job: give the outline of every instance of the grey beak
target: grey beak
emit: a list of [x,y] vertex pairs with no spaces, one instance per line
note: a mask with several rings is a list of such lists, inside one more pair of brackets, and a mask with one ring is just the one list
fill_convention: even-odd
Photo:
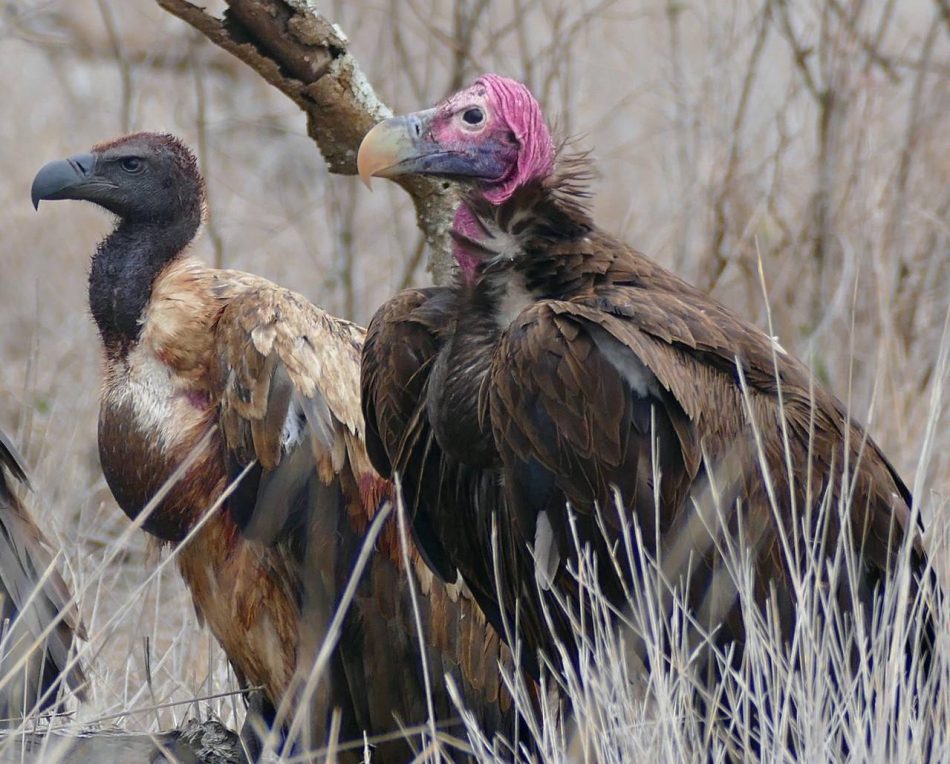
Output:
[[31,199],[36,210],[41,200],[49,200],[74,198],[71,192],[77,187],[82,185],[91,179],[95,163],[95,157],[90,153],[72,155],[68,159],[56,160],[48,163],[41,168],[33,180],[31,191]]

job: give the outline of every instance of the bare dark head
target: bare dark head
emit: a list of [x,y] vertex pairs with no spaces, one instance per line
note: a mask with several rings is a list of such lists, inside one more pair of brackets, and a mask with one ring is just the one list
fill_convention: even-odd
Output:
[[98,246],[92,260],[89,277],[89,296],[90,308],[108,353],[125,353],[139,336],[143,312],[147,306],[155,280],[167,265],[184,254],[197,233],[203,216],[205,192],[195,157],[181,141],[171,135],[154,133],[137,133],[97,145],[91,151],[48,163],[37,174],[32,185],[32,199],[35,206],[42,200],[72,199],[92,202],[119,216],[117,227]]
[[204,188],[195,157],[181,141],[172,135],[144,132],[130,135],[93,147],[92,151],[47,163],[38,173],[33,182],[31,193],[34,206],[38,207],[40,200],[74,199],[94,202],[126,221],[156,224],[194,220],[196,227],[200,220],[204,202]]

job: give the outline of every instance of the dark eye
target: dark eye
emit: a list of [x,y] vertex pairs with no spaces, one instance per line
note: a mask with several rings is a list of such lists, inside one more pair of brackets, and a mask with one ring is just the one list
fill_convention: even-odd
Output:
[[120,167],[127,173],[134,174],[140,173],[144,168],[144,162],[138,157],[125,157],[120,160]]
[[462,119],[467,125],[474,126],[481,124],[484,120],[484,112],[479,108],[473,107],[466,110],[462,115]]

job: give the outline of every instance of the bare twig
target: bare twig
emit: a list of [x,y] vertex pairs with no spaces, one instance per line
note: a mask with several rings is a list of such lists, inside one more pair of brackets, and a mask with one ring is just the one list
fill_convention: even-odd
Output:
[[406,263],[401,277],[399,281],[399,289],[402,290],[412,285],[421,260],[425,250],[425,241],[424,237],[420,237],[414,250],[412,255]]
[[919,152],[918,148],[924,87],[927,73],[927,64],[931,58],[939,26],[936,17],[924,41],[920,59],[923,65],[916,73],[911,93],[904,142],[901,152],[894,189],[894,195],[886,228],[887,248],[896,253],[899,264],[897,276],[894,286],[894,295],[899,300],[905,293],[911,298],[902,300],[904,305],[899,304],[896,317],[897,330],[906,347],[910,342],[917,300],[912,294],[904,291],[913,268],[903,256],[902,242],[904,235],[907,206],[907,189],[913,162]]
[[893,9],[894,0],[889,0],[874,39],[867,39],[856,26],[856,13],[848,14],[838,0],[827,0],[828,7],[843,24],[867,55],[869,65],[873,64],[879,67],[893,83],[899,82],[899,76],[895,70],[894,63],[890,58],[881,53],[880,45]]
[[327,198],[328,212],[334,235],[334,246],[336,267],[333,268],[333,286],[342,292],[342,303],[340,308],[342,315],[348,319],[355,319],[356,299],[354,271],[355,255],[355,221],[358,208],[358,197],[351,188],[336,188]]
[[390,13],[392,20],[391,38],[396,55],[400,63],[400,70],[405,73],[409,81],[409,86],[415,100],[420,102],[426,97],[425,88],[416,73],[415,67],[412,66],[408,47],[404,38],[403,31],[404,24],[401,19],[401,13],[404,3],[400,0],[390,0]]
[[[209,179],[209,165],[210,149],[208,140],[207,99],[205,84],[205,74],[203,66],[198,62],[196,52],[192,49],[191,56],[195,88],[196,106],[196,127],[198,146],[198,154],[199,168],[202,175],[206,180],[206,202],[210,210],[211,204],[211,195]],[[213,264],[215,268],[222,268],[224,261],[224,249],[223,242],[217,222],[213,214],[209,214],[205,227],[213,249]]]
[[471,61],[473,40],[475,32],[479,27],[481,17],[488,5],[488,0],[454,0],[453,25],[455,42],[451,72],[448,88],[449,93],[457,91],[465,84],[465,80],[468,70],[467,64]]
[[792,25],[786,0],[774,0],[774,6],[778,12],[778,18],[780,22],[780,30],[791,48],[796,66],[807,89],[816,100],[820,101],[823,88],[818,82],[816,75],[812,71],[810,61],[814,50],[800,43]]
[[688,105],[686,101],[683,66],[683,55],[680,24],[683,7],[677,0],[667,0],[665,10],[669,40],[673,97],[675,109],[674,128],[676,139],[676,163],[679,189],[684,203],[684,210],[678,230],[674,254],[674,267],[681,271],[686,261],[693,204],[692,196],[687,189],[692,185],[688,177],[691,172],[691,162],[688,135]]
[[[161,7],[188,23],[217,45],[246,63],[268,82],[293,100],[307,114],[309,134],[320,150],[331,173],[355,175],[357,149],[363,136],[375,123],[389,115],[390,111],[377,97],[348,49],[348,40],[337,27],[301,0],[230,0],[226,19],[215,18],[186,0],[156,0]],[[451,272],[451,223],[458,197],[452,184],[424,177],[406,177],[398,181],[412,198],[416,209],[418,225],[425,234],[432,253],[429,268],[437,282],[446,282]]]
[[712,269],[705,286],[708,290],[713,290],[729,262],[724,249],[727,226],[726,201],[732,188],[738,171],[743,132],[752,90],[759,67],[759,62],[768,36],[769,24],[768,0],[760,10],[760,20],[755,39],[743,79],[738,103],[732,125],[730,150],[725,173],[713,205],[714,227],[712,242],[713,256]]
[[132,80],[130,65],[125,55],[121,37],[116,26],[111,6],[108,0],[97,0],[99,8],[120,76],[122,94],[121,99],[122,131],[128,133],[131,128]]
[[950,0],[935,0],[935,2],[946,27],[950,32]]

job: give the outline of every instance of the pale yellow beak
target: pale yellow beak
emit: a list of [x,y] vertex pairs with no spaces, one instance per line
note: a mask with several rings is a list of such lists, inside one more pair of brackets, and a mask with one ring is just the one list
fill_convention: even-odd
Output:
[[433,148],[431,142],[424,138],[427,132],[425,126],[434,109],[409,115],[390,118],[375,125],[362,140],[357,157],[357,167],[359,175],[368,188],[372,177],[392,177],[416,171],[416,160],[430,153]]

